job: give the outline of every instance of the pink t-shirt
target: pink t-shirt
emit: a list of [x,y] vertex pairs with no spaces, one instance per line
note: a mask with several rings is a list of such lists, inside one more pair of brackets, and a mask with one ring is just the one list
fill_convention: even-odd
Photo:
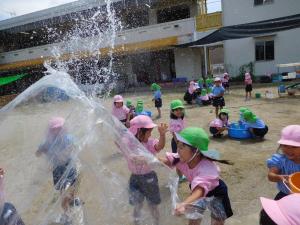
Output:
[[[147,174],[154,170],[152,168],[147,161],[146,163],[146,157],[143,156],[142,152],[130,152],[130,149],[137,148],[137,147],[134,142],[133,144],[129,138],[123,138],[123,144],[126,144],[129,149],[129,152],[125,152],[123,148],[120,150],[124,153],[124,157],[126,158],[129,170],[134,174],[139,175]],[[149,138],[147,143],[142,143],[143,145],[151,154],[156,155],[157,153],[155,146],[159,141],[158,139]]]
[[[198,186],[204,189],[204,197],[211,191],[216,188],[219,184],[219,178],[220,170],[218,166],[213,162],[207,159],[202,159],[195,168],[191,169],[189,168],[188,164],[181,162],[180,162],[176,164],[176,168],[180,170],[182,174],[186,176],[187,180],[189,181],[191,185],[191,189],[193,190]],[[170,152],[166,153],[167,158],[171,163],[175,158],[179,158],[179,157],[178,153],[168,153]]]
[[127,119],[127,115],[130,111],[126,106],[120,107],[122,108],[118,108],[114,106],[113,105],[112,114],[117,118],[119,119],[117,120],[123,120]]
[[185,128],[185,120],[180,118],[178,119],[170,119],[169,128],[170,132],[173,132],[174,134],[174,132],[178,133],[179,132]]
[[203,96],[200,96],[200,99],[203,101],[208,101],[209,100],[209,96],[207,94]]
[[210,127],[222,128],[222,127],[227,125],[227,123],[222,121],[221,119],[218,118],[214,119],[212,122],[211,120]]

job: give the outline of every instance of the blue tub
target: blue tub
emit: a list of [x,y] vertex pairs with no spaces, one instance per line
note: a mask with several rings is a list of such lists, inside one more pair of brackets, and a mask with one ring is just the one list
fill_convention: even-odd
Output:
[[147,111],[145,110],[139,113],[136,113],[136,115],[145,115],[150,117],[151,119],[152,115],[152,112],[151,111]]
[[236,123],[232,123],[229,128],[228,131],[228,132],[229,137],[236,139],[248,139],[252,138],[252,136],[248,129],[242,124]]

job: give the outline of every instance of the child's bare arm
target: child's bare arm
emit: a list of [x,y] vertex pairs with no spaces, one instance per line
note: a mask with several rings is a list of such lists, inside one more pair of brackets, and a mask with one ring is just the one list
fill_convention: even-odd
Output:
[[159,155],[158,160],[164,164],[169,167],[172,167],[172,163],[168,160],[166,156],[160,156]]
[[268,177],[269,181],[273,182],[277,182],[286,181],[286,183],[288,179],[286,178],[289,176],[285,175],[281,175],[280,172],[280,170],[279,169],[275,167],[271,167],[270,169],[269,167]]
[[158,130],[160,135],[159,141],[155,146],[156,151],[158,152],[162,150],[165,146],[166,138],[166,134],[168,131],[168,125],[164,123],[162,123],[158,126]]

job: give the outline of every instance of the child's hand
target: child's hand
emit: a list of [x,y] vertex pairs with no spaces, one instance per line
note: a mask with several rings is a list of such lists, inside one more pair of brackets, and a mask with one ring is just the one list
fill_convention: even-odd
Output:
[[158,131],[161,136],[165,135],[168,131],[168,125],[165,123],[161,123],[158,127]]
[[279,175],[282,181],[288,184],[289,184],[289,176],[287,175]]
[[176,216],[180,216],[184,214],[185,210],[185,205],[187,205],[183,203],[179,203],[178,205],[177,203],[175,210],[175,214]]

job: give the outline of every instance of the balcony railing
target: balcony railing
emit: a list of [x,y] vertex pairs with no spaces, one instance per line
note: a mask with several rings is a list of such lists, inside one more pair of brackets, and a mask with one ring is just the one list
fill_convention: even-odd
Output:
[[222,12],[216,12],[214,13],[201,15],[197,17],[196,18],[196,29],[199,33],[200,32],[206,31],[212,29],[217,29],[221,27],[222,27]]

